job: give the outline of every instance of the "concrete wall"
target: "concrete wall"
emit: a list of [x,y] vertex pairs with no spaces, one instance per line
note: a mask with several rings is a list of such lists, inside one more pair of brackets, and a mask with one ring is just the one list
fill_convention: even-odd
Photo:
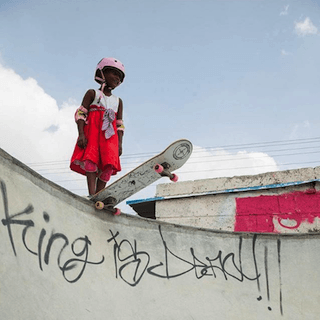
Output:
[[319,271],[320,257],[319,248],[320,234],[304,235],[280,235],[221,232],[167,224],[122,214],[117,217],[95,210],[91,202],[76,196],[44,179],[0,150],[0,318],[8,320],[105,319],[179,320],[194,319],[291,319],[319,319],[320,282]]
[[183,182],[174,184],[165,184],[157,186],[156,216],[157,220],[219,230],[231,231],[281,233],[306,233],[320,231],[320,181],[320,167],[268,173],[257,175]]

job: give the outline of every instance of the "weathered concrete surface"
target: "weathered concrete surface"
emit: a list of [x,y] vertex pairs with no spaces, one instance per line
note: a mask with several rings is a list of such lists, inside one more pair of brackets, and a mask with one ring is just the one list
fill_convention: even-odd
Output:
[[74,195],[44,179],[0,150],[0,309],[1,319],[19,320],[68,319],[146,319],[150,320],[191,319],[319,319],[320,279],[319,275],[320,255],[319,248],[320,235],[316,233],[311,235],[283,235],[231,233],[177,226],[125,215],[116,217],[96,211],[90,202]]
[[175,184],[169,183],[157,185],[157,191],[156,196],[159,197],[204,193],[212,191],[220,191],[237,188],[246,188],[277,184],[283,184],[294,181],[306,181],[320,178],[320,166],[315,168],[305,168],[290,170],[271,172],[261,174],[244,176],[239,176],[218,178],[202,180],[180,182]]
[[288,233],[306,233],[320,230],[320,180],[319,167],[266,173],[257,175],[228,178],[220,178],[185,182],[173,184],[157,185],[156,219],[160,221],[175,223],[204,228],[210,228],[223,231],[261,232]]

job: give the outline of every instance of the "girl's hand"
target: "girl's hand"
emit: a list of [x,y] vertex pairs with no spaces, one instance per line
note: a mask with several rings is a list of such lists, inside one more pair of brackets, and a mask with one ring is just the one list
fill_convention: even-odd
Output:
[[87,145],[87,140],[83,132],[81,135],[80,133],[77,141],[77,144],[80,148],[85,149]]
[[119,158],[122,154],[122,144],[119,144]]

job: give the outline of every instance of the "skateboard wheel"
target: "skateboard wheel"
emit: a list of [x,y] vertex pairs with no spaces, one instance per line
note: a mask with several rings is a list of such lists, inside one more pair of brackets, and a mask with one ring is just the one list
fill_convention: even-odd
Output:
[[159,173],[159,174],[163,172],[164,170],[163,166],[159,164],[157,164],[154,166],[154,170],[158,173]]
[[104,203],[101,201],[97,201],[95,204],[96,209],[101,210],[104,208]]
[[174,173],[172,178],[170,178],[171,181],[176,182],[178,181],[178,176],[175,174]]
[[116,212],[113,214],[117,216],[121,214],[121,210],[117,208],[116,207]]

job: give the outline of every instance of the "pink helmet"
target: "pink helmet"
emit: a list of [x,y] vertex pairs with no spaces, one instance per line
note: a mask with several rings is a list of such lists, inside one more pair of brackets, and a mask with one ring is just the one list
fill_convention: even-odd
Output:
[[[123,81],[125,77],[125,69],[123,64],[119,60],[109,57],[111,58],[103,58],[98,64],[96,68],[95,79],[96,82],[101,83],[105,81],[103,78],[102,70],[105,68],[113,68],[118,70],[121,72],[122,76],[121,82],[123,82]],[[100,70],[101,72],[102,77],[101,79],[98,75],[97,77],[97,71]]]

